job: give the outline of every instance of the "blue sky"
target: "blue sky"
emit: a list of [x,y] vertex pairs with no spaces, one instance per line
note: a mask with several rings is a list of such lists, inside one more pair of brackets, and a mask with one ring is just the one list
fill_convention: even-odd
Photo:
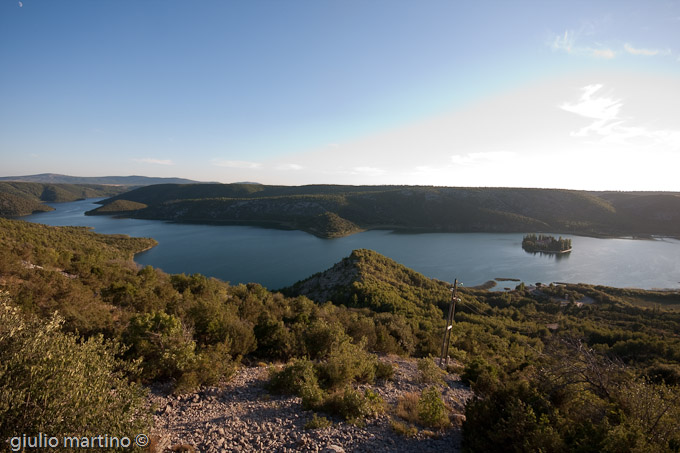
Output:
[[[680,1],[485,1],[245,1],[1,0],[0,13],[0,175],[17,175],[50,172],[84,176],[144,174],[226,182],[249,180],[272,184],[340,183],[345,184],[418,184],[680,191],[680,34]],[[561,168],[559,177],[543,168]]]

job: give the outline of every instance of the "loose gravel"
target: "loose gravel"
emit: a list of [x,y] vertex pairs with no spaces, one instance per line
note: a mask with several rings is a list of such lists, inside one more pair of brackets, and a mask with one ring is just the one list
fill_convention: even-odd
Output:
[[[380,360],[392,362],[396,370],[393,380],[377,382],[369,387],[378,392],[386,402],[388,408],[385,414],[367,420],[365,426],[359,427],[321,413],[334,422],[331,427],[319,429],[303,429],[304,425],[312,418],[313,412],[303,410],[299,397],[271,394],[265,388],[269,373],[267,367],[243,367],[225,384],[184,395],[167,394],[162,387],[153,387],[149,400],[155,409],[153,438],[156,452],[186,451],[207,452],[448,452],[459,452],[461,439],[460,422],[443,432],[428,432],[422,429],[415,437],[407,438],[395,432],[391,427],[390,422],[399,397],[406,392],[419,392],[430,384],[420,382],[416,361],[395,357],[384,357]],[[448,375],[441,387],[446,404],[458,415],[463,413],[465,403],[473,393],[455,375]],[[462,414],[453,417],[459,422],[465,418]]]

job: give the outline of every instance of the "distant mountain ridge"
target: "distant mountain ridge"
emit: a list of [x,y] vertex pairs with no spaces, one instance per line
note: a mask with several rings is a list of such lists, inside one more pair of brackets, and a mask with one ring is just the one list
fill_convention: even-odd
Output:
[[[538,232],[600,236],[651,236],[656,235],[680,237],[680,194],[656,192],[594,192],[556,189],[438,187],[420,186],[347,186],[333,185],[277,186],[245,184],[201,184],[179,185],[166,184],[139,188],[100,202],[106,207],[95,209],[87,214],[123,215],[128,217],[186,222],[254,225],[301,230],[325,238],[346,236],[363,230],[384,229],[417,232]],[[118,199],[143,204],[145,208],[118,211],[109,205]]]
[[136,175],[126,176],[80,177],[50,173],[31,175],[21,176],[12,176],[0,177],[0,181],[11,181],[30,182],[60,184],[89,184],[112,185],[137,186],[144,186],[156,184],[202,184],[203,182],[182,178],[171,177],[169,178],[140,176]]

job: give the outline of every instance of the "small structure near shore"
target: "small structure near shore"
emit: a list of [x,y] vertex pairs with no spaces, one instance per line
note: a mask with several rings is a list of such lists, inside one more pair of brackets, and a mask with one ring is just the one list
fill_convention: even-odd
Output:
[[539,234],[541,235],[529,234],[523,237],[522,247],[525,251],[533,253],[539,252],[544,253],[566,253],[571,252],[572,248],[571,239],[563,238],[560,236],[558,240],[554,236]]

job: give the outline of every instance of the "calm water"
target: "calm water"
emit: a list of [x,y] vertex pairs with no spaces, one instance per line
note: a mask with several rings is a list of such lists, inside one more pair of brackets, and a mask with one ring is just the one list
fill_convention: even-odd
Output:
[[[653,240],[603,239],[571,236],[574,250],[568,255],[535,255],[524,252],[521,247],[522,234],[464,233],[399,234],[386,231],[371,231],[337,239],[321,239],[303,232],[239,226],[219,226],[184,224],[83,215],[85,211],[95,208],[94,199],[69,203],[51,204],[57,210],[24,217],[28,221],[53,225],[92,226],[98,233],[119,233],[140,237],[152,237],[158,241],[158,246],[136,256],[135,261],[143,265],[152,265],[170,273],[201,273],[234,283],[257,282],[271,289],[281,288],[328,268],[358,248],[372,249],[428,276],[449,281],[457,278],[468,286],[473,286],[498,277],[520,279],[526,282],[580,282],[622,287],[657,288],[680,288],[680,241],[671,239]],[[515,282],[500,283],[498,287],[515,286]]]

